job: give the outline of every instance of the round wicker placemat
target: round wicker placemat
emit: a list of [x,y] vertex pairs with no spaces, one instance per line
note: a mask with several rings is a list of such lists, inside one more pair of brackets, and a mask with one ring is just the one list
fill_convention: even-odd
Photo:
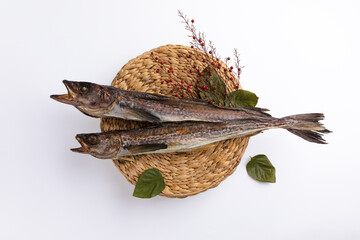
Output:
[[[211,188],[215,187],[228,176],[234,172],[242,157],[248,143],[249,138],[238,138],[219,142],[211,146],[211,148],[182,153],[162,154],[152,154],[133,156],[134,161],[123,161],[113,160],[113,162],[130,183],[135,184],[140,174],[145,170],[151,168],[155,168],[159,169],[164,178],[166,186],[161,195],[168,197],[176,197],[181,198],[197,194]],[[187,47],[179,45],[165,45],[152,50],[141,55],[129,61],[118,73],[112,83],[113,86],[123,89],[130,90],[153,93],[171,96],[170,90],[173,88],[168,84],[161,84],[161,82],[170,77],[165,73],[155,73],[158,66],[154,59],[154,55],[160,58],[164,63],[165,68],[173,67],[175,75],[180,77],[187,84],[194,84],[197,75],[189,72],[189,63],[185,56],[192,55],[192,60],[202,69],[207,66],[202,61],[203,52]],[[148,125],[147,123],[131,121],[113,118],[102,118],[100,125],[102,131],[108,131],[122,129],[130,129]],[[192,93],[192,98],[198,98],[197,93]],[[227,87],[232,91],[235,90],[227,83]],[[226,73],[221,71],[220,75]]]

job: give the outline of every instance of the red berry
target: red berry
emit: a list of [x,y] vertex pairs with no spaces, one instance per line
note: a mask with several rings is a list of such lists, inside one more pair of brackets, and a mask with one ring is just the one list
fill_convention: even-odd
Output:
[[157,60],[160,58],[156,57],[154,58]]
[[230,57],[228,57],[227,60],[230,60]]
[[193,37],[194,41],[196,38],[194,35]]
[[201,81],[198,79],[197,82],[198,83]]
[[202,73],[200,73],[200,76],[204,76],[204,74]]
[[193,20],[192,18],[191,23],[194,23],[194,19]]
[[179,86],[178,88],[177,86],[177,90],[180,90]]
[[194,65],[193,68],[196,69],[196,65]]
[[190,83],[188,87],[191,87],[193,85],[191,84]]
[[158,70],[157,68],[156,73],[159,73],[159,69]]
[[173,70],[173,68],[171,67],[168,69]]
[[194,71],[190,70],[189,72],[192,73]]
[[163,82],[165,81],[161,81],[161,84],[165,83]]
[[168,69],[168,73],[171,73],[170,69],[169,71]]
[[178,94],[175,94],[176,97],[178,97]]
[[209,72],[209,75],[212,76],[212,72]]
[[170,92],[173,93],[175,91],[171,90]]
[[201,43],[202,41],[202,39],[200,37],[198,41]]
[[202,89],[206,89],[206,85],[205,87],[203,84]]
[[241,71],[241,68],[238,68],[238,71]]
[[182,94],[181,97],[184,98],[184,94]]
[[169,82],[173,82],[174,81],[170,79]]
[[216,90],[216,87],[213,87],[214,90]]
[[231,78],[230,76],[230,80],[233,80],[232,76]]
[[214,103],[212,102],[214,101],[209,101],[210,104]]
[[233,66],[231,66],[230,69],[233,69]]
[[214,61],[213,63],[212,61],[211,65],[215,65]]
[[209,82],[209,78],[207,78],[206,81]]
[[191,46],[191,48],[194,48],[194,46]]
[[153,55],[153,52],[151,52],[151,55]]
[[185,81],[181,81],[182,85],[184,82]]
[[175,86],[177,86],[176,82],[174,85]]
[[212,54],[212,51],[209,51],[209,54]]
[[237,106],[235,103],[234,107],[236,108]]
[[203,43],[201,43],[201,46],[205,46],[205,44]]
[[208,97],[208,95],[205,95],[205,97]]
[[193,57],[191,56],[193,55],[188,55],[189,58]]
[[164,64],[164,62],[160,62],[160,64]]
[[209,90],[209,87],[204,88],[207,90]]

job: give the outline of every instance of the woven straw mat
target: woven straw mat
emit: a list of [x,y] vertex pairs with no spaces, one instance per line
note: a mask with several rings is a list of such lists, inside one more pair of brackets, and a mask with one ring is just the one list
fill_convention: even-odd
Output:
[[[187,152],[166,154],[151,154],[132,156],[134,161],[125,161],[113,160],[113,162],[130,183],[136,184],[139,176],[144,170],[151,168],[158,168],[163,175],[166,186],[161,195],[174,198],[181,198],[197,194],[211,188],[215,187],[228,176],[234,172],[242,157],[248,143],[249,138],[237,138],[219,142],[214,144],[209,148],[201,150],[195,150]],[[200,71],[207,66],[202,61],[203,52],[187,47],[179,45],[165,45],[152,50],[141,55],[129,61],[118,73],[111,85],[122,89],[153,93],[170,96],[171,85],[165,83],[161,84],[165,79],[169,79],[169,74],[164,72],[172,66],[175,76],[182,78],[186,85],[196,82],[197,74],[190,73],[191,64],[186,56],[192,54],[191,61],[200,67]],[[107,131],[123,129],[131,129],[146,125],[148,123],[112,118],[102,118],[100,126],[102,131]],[[159,65],[154,58],[157,57],[163,62],[164,70],[156,73]],[[200,98],[194,91],[191,98]],[[232,91],[235,90],[227,84],[228,88]],[[219,74],[226,74],[222,72]]]

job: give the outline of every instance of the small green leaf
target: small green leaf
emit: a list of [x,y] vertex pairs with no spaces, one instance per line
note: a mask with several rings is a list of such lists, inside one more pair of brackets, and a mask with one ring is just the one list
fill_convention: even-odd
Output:
[[[225,105],[225,96],[222,94],[225,93],[226,95],[226,86],[223,80],[218,76],[217,72],[210,67],[206,67],[202,73],[204,75],[199,77],[200,82],[198,84],[200,92],[199,93],[200,98],[205,100],[212,101],[214,105],[223,106]],[[205,89],[202,88],[204,85]]]
[[140,175],[134,190],[133,195],[133,196],[141,198],[151,198],[157,195],[162,192],[165,187],[165,183],[163,178],[159,170],[155,168],[151,168],[153,169],[148,169],[146,170]]
[[266,155],[257,155],[253,157],[252,157],[250,161],[248,163],[246,167],[248,173],[252,178],[261,182],[267,182],[274,183],[276,182],[275,169],[274,167],[269,160]]
[[[258,101],[258,97],[253,93],[249,91],[240,89],[232,92],[230,94],[231,101],[233,105],[236,105],[236,107],[255,107]],[[226,105],[230,105],[228,99],[224,99],[226,100]]]

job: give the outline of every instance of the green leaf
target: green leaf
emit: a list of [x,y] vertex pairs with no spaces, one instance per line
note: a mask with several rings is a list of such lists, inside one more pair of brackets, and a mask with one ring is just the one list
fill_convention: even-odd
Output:
[[[258,101],[258,97],[253,93],[249,91],[240,89],[232,92],[230,94],[231,103],[237,107],[255,107]],[[230,106],[230,104],[228,98],[225,99],[225,104],[226,106]]]
[[213,104],[224,107],[255,107],[258,101],[258,97],[253,93],[249,91],[240,89],[232,92],[228,95],[226,86],[224,82],[220,77],[215,70],[208,66],[202,72],[203,76],[200,76],[198,85],[199,93],[200,98],[208,101],[212,101]]
[[[227,97],[222,94],[225,93],[226,95],[226,86],[223,80],[218,76],[217,72],[210,67],[208,66],[202,72],[203,76],[200,76],[198,85],[198,89],[200,90],[199,94],[200,98],[205,100],[212,101],[213,104],[220,106],[225,106],[225,98]],[[205,89],[202,89],[204,85]]]
[[257,155],[253,157],[252,157],[250,161],[248,163],[246,167],[248,173],[252,178],[261,182],[267,182],[274,183],[276,182],[275,169],[274,167],[269,160],[266,155]]
[[162,192],[165,187],[165,183],[163,178],[159,170],[155,168],[151,168],[153,169],[148,169],[146,170],[140,175],[134,190],[133,195],[133,196],[141,198],[151,198],[157,195]]

